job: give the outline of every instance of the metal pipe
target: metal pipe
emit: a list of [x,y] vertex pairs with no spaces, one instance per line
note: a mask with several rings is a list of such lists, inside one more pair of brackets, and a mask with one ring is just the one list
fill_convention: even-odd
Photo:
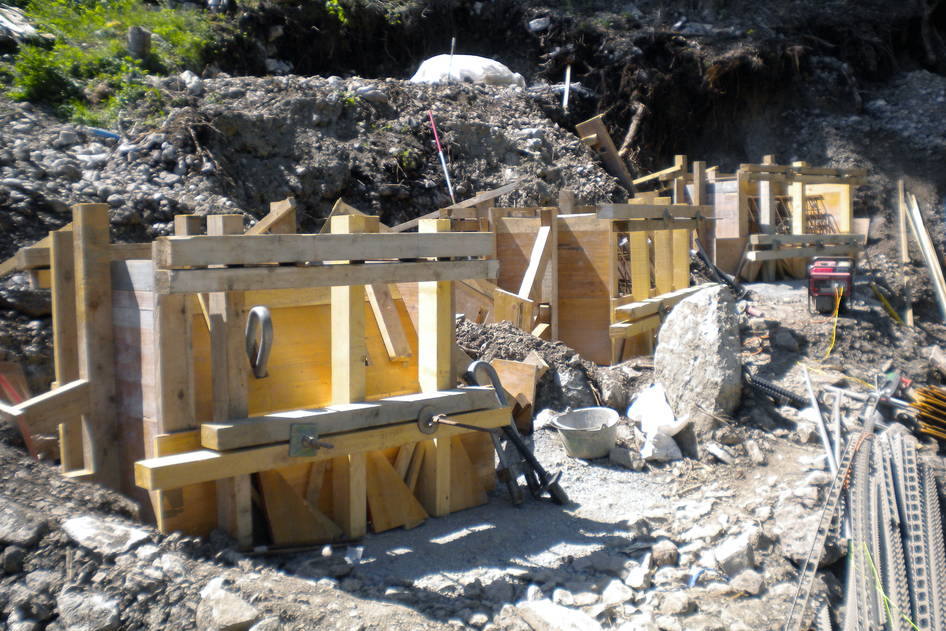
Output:
[[835,456],[827,429],[817,398],[815,394],[807,367],[803,366],[802,368],[807,390],[813,406],[817,414],[815,418],[827,457],[829,468],[833,476],[836,475],[838,470],[838,461]]

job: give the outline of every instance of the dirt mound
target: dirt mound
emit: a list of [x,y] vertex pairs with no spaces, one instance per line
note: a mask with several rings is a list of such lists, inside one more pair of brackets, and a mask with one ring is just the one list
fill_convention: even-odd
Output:
[[653,367],[649,357],[631,360],[614,367],[603,368],[581,358],[577,352],[559,341],[551,342],[530,335],[508,322],[486,325],[480,325],[461,318],[457,326],[457,342],[460,348],[473,358],[488,361],[499,359],[521,361],[532,351],[537,352],[551,369],[538,380],[534,410],[552,409],[556,411],[601,405],[612,408],[623,414],[626,410],[629,398],[645,381],[642,371],[648,371]]

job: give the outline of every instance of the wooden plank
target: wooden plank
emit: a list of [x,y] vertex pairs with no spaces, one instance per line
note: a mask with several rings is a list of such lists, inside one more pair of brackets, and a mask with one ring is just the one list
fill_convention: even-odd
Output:
[[539,378],[539,366],[533,363],[499,359],[494,359],[490,363],[495,369],[505,390],[512,401],[522,395],[530,405],[534,402],[536,385]]
[[[346,260],[354,252],[365,255],[363,260],[381,260],[449,257],[492,257],[495,253],[494,236],[490,233],[452,233],[435,235],[418,233],[398,234],[360,234],[334,232],[326,235],[310,234],[195,236],[160,237],[153,242],[154,263],[158,268],[167,269],[216,265],[254,265],[274,263],[296,263]],[[378,217],[371,217],[376,224]]]
[[[67,383],[79,379],[78,350],[78,337],[76,308],[75,262],[72,231],[55,231],[50,233],[50,245],[52,280],[51,284],[54,368],[57,383]],[[59,429],[61,467],[64,472],[85,469],[82,436],[82,418],[64,419]]]
[[552,226],[541,226],[537,232],[529,262],[518,293],[519,297],[528,300],[539,300],[543,279],[554,247],[551,241]]
[[390,360],[401,360],[410,357],[411,349],[390,290],[386,284],[380,284],[367,285],[365,289]]
[[673,243],[671,238],[672,234],[671,231],[661,230],[663,231],[655,231],[652,236],[652,240],[654,245],[654,276],[656,291],[659,294],[667,293],[673,290]]
[[[363,401],[366,395],[366,374],[365,367],[367,358],[365,332],[365,287],[361,285],[331,287],[331,327],[332,399],[334,404],[347,404]],[[347,538],[358,538],[365,534],[367,526],[367,467],[365,454],[347,454],[334,459],[332,464],[334,516]],[[353,233],[376,232],[379,228],[378,218],[361,215],[344,215],[331,218],[331,229],[334,236]],[[362,250],[347,250],[349,254]]]
[[204,447],[221,451],[280,442],[288,442],[291,425],[302,423],[313,424],[320,436],[369,427],[414,420],[423,408],[432,407],[440,413],[458,413],[494,407],[496,402],[491,388],[475,388],[449,391],[439,391],[391,397],[368,403],[363,402],[333,405],[326,408],[278,412],[262,416],[207,423],[201,425],[201,443]]
[[644,318],[634,322],[612,324],[609,329],[609,334],[611,338],[628,338],[655,330],[659,328],[662,322],[662,317],[658,314]]
[[[205,482],[166,491],[153,491],[154,512],[156,517],[158,529],[165,534],[177,531],[196,536],[208,536],[217,526],[217,491],[215,482]],[[200,448],[199,432],[194,429],[166,434],[159,434],[154,437],[151,452],[155,458],[188,452]]]
[[592,146],[604,163],[609,173],[620,180],[630,191],[635,190],[635,184],[623,160],[618,154],[617,149],[603,121],[603,113],[576,125],[576,131],[581,139],[594,136]]
[[525,331],[531,331],[535,307],[535,303],[511,292],[496,288],[493,293],[492,321],[496,323],[506,321]]
[[786,248],[775,250],[746,251],[745,255],[747,261],[753,262],[775,260],[782,260],[792,258],[806,258],[814,256],[854,256],[857,252],[861,250],[861,246],[851,245],[845,246],[825,246],[798,248]]
[[647,232],[635,232],[629,234],[629,242],[631,290],[631,295],[637,300],[643,300],[650,297],[651,285],[651,266]]
[[615,307],[616,317],[622,320],[634,321],[660,312],[672,307],[684,299],[703,289],[714,287],[716,283],[706,283],[678,290],[642,301],[625,304]]
[[777,245],[784,244],[842,244],[863,245],[866,241],[866,235],[860,234],[754,234],[749,237],[750,243],[754,245],[773,244]]
[[112,302],[110,275],[108,204],[80,204],[73,207],[73,224],[78,335],[79,377],[90,382],[89,413],[85,422],[84,461],[87,470],[91,470],[94,480],[110,488],[121,489],[119,459],[117,411],[115,405],[115,375],[113,341]]
[[461,436],[451,438],[451,456],[450,460],[451,468],[450,512],[454,512],[485,504],[489,501],[480,479],[480,475],[474,468]]
[[[423,282],[418,285],[418,327],[419,383],[422,392],[440,391],[455,387],[457,377],[455,373],[452,353],[455,342],[454,297],[452,282]],[[438,438],[425,442],[424,449],[432,452],[424,457],[423,472],[418,489],[420,501],[430,515],[441,516],[450,513],[450,459],[451,453],[449,439]],[[450,220],[432,219],[420,222],[419,229],[422,233],[437,233],[450,231]]]
[[689,287],[690,281],[690,247],[692,240],[691,231],[687,230],[675,230],[671,232],[672,250],[672,290],[679,290]]
[[576,202],[576,196],[573,190],[567,189],[562,189],[559,193],[558,203],[559,207],[558,214],[571,214],[575,212]]
[[935,249],[926,227],[925,223],[914,195],[910,194],[908,198],[908,217],[915,238],[919,246],[924,258],[943,321],[946,321],[946,283],[944,279],[940,259]]
[[[213,419],[246,418],[248,409],[247,395],[248,365],[245,356],[243,323],[245,312],[242,293],[232,292],[213,292],[209,297],[210,336],[212,368]],[[252,522],[252,488],[248,474],[218,480],[218,524],[230,533],[242,549],[251,546],[253,537]],[[234,235],[243,231],[243,216],[236,214],[207,216],[207,230],[209,235]],[[180,237],[185,239],[203,237]]]
[[62,420],[87,415],[89,411],[89,382],[84,379],[79,379],[27,400],[17,405],[17,409],[26,415],[26,420],[32,434],[46,434],[55,433]]
[[668,180],[676,178],[686,170],[675,164],[674,166],[634,179],[632,183],[636,186],[656,180]]
[[442,261],[371,263],[360,265],[330,265],[299,267],[276,267],[175,270],[155,270],[156,293],[198,293],[220,291],[244,291],[266,288],[270,290],[338,286],[356,284],[428,282],[438,281],[442,282],[480,278],[495,278],[499,267],[499,260],[473,260],[469,261]]
[[279,234],[290,234],[296,232],[297,221],[296,212],[297,205],[294,197],[290,197],[284,200],[270,203],[270,212],[253,226],[246,230],[246,235]]
[[178,236],[183,235],[198,235],[204,230],[205,222],[204,216],[193,214],[181,214],[174,216],[174,234]]
[[646,231],[646,232],[662,230],[694,230],[699,227],[700,221],[693,219],[674,219],[670,220],[666,219],[657,220],[649,219],[642,219],[640,220],[618,220],[614,221],[614,230],[620,232],[626,232],[630,233]]
[[413,528],[424,522],[428,517],[427,513],[382,452],[376,451],[367,454],[367,498],[368,508],[374,532],[383,532],[398,527]]
[[898,227],[899,263],[900,278],[904,285],[904,300],[905,304],[904,321],[909,326],[914,326],[912,291],[912,284],[905,281],[905,269],[910,263],[910,256],[907,232],[907,211],[904,179],[900,178],[897,183],[898,195],[897,205]]
[[[420,431],[414,422],[334,435],[330,447],[321,448],[312,456],[292,458],[284,444],[224,452],[200,450],[182,454],[142,460],[135,464],[137,485],[149,490],[163,490],[240,475],[285,467],[305,462],[329,461],[341,455],[387,449],[411,442],[427,441],[430,437]],[[485,428],[500,427],[509,423],[510,408],[497,408],[456,415],[448,415],[448,420]],[[439,425],[435,436],[439,439],[467,433],[466,429]]]
[[400,479],[405,480],[407,476],[414,453],[416,449],[416,443],[408,443],[399,447],[396,456],[394,464],[394,468]]
[[693,218],[705,215],[710,216],[713,208],[709,206],[698,206],[687,204],[674,203],[669,205],[647,204],[604,204],[598,206],[597,214],[599,218],[614,220],[649,219]]
[[519,189],[526,181],[522,178],[491,190],[477,193],[474,197],[457,203],[447,207],[444,210],[467,208],[478,206],[486,202],[496,199],[502,195],[507,194]]
[[342,532],[338,526],[297,493],[277,471],[264,471],[259,474],[262,494],[273,545],[288,546],[330,542],[340,537]]

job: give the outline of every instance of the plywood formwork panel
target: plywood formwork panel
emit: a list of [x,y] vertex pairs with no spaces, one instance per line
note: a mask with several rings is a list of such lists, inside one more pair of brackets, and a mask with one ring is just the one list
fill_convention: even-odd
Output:
[[610,300],[616,288],[614,269],[616,254],[610,220],[598,220],[594,215],[569,215],[558,217],[559,267],[559,319],[560,339],[590,360],[602,364],[610,364],[611,348],[608,332],[611,313]]
[[493,221],[493,229],[496,235],[496,242],[497,258],[501,263],[497,283],[500,288],[517,294],[529,264],[532,251],[542,220],[538,217],[523,218],[519,217],[503,217],[496,215]]
[[[254,416],[272,412],[328,405],[331,401],[331,360],[330,307],[326,305],[311,305],[300,307],[283,307],[271,309],[274,332],[274,342],[268,365],[268,377],[264,379],[251,379],[248,384],[249,414]],[[405,360],[390,361],[369,303],[365,300],[366,346],[369,364],[366,368],[367,400],[418,392],[416,334],[403,300],[394,300],[413,354]],[[210,369],[209,340],[202,316],[196,313],[193,317],[194,335],[194,365],[198,421],[210,420],[210,394],[208,390]]]

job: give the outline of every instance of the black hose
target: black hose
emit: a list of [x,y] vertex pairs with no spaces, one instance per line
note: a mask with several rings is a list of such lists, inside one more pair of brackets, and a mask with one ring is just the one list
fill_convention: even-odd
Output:
[[783,404],[787,403],[798,409],[803,409],[810,406],[810,401],[805,397],[797,395],[790,391],[752,374],[745,366],[743,369],[743,382],[754,390],[772,399],[777,403]]

